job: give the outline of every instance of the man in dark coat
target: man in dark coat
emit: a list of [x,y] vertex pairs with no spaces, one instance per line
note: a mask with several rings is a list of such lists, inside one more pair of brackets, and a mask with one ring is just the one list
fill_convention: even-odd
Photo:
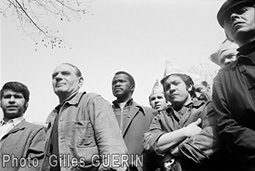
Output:
[[254,125],[255,117],[255,0],[227,0],[222,6],[217,14],[217,18],[220,25],[224,30],[229,40],[233,41],[239,45],[237,57],[236,61],[226,66],[220,70],[214,80],[212,100],[217,116],[217,122],[219,130],[219,134],[225,144],[226,156],[230,162],[229,166],[229,170],[234,170],[251,171],[255,170],[255,123]]

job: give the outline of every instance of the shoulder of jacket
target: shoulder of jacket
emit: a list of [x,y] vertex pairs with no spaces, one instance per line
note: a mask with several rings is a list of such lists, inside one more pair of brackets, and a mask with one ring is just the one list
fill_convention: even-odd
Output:
[[32,123],[25,120],[24,119],[23,123],[19,123],[22,124],[24,124],[22,125],[32,130],[37,131],[41,129],[44,129],[44,126],[39,124]]
[[156,116],[158,113],[156,110],[146,106],[143,106],[139,105],[140,109],[141,107],[145,115],[149,115]]
[[93,92],[88,92],[90,93],[84,93],[83,98],[87,98],[92,99],[96,97],[102,97],[98,94]]

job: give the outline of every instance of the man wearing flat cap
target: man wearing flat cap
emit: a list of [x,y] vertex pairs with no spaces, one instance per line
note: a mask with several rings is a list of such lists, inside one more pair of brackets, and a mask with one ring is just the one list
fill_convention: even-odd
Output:
[[254,125],[255,117],[255,0],[227,0],[222,6],[217,14],[217,18],[220,25],[224,30],[228,39],[233,41],[239,45],[237,57],[236,61],[226,66],[220,70],[214,80],[212,100],[217,117],[217,122],[220,136],[224,143],[226,151],[226,155],[229,156],[230,170],[255,171],[255,123]]

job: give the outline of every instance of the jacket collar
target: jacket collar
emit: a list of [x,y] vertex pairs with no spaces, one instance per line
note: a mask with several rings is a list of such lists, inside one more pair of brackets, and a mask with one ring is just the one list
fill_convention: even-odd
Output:
[[[126,102],[125,107],[130,106],[134,103],[133,98],[130,99]],[[118,100],[114,100],[112,103],[114,108],[120,108],[119,103],[116,101]]]
[[[195,98],[193,98],[191,102],[185,105],[184,107],[189,108],[198,108],[204,104],[205,104],[205,102],[201,100],[199,100]],[[171,113],[169,112],[175,108],[171,105],[170,107],[166,109],[167,113]]]
[[63,106],[67,103],[73,105],[74,105],[78,104],[84,94],[86,94],[85,90],[84,92],[80,92],[73,95],[62,103],[55,107],[54,112],[58,112],[62,106]]
[[[143,107],[135,102],[132,97],[131,99],[129,99],[125,105],[125,107],[129,107],[132,106],[138,110],[141,110],[144,115],[145,115],[145,112]],[[118,103],[117,100],[115,100],[111,103],[113,104],[113,108],[115,109],[120,108]]]
[[235,63],[234,61],[233,68],[235,68],[238,64],[238,63],[242,62],[244,60],[250,60],[255,66],[255,41],[253,41],[237,49],[238,53],[237,55],[237,59]]

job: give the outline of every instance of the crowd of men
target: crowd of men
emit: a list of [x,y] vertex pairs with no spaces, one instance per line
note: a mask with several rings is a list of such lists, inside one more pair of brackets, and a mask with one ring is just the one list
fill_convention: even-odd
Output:
[[49,171],[173,171],[241,171],[255,171],[255,112],[255,0],[226,0],[218,12],[217,17],[219,24],[225,31],[226,39],[220,46],[217,52],[211,55],[210,59],[221,67],[213,82],[212,88],[205,80],[196,80],[192,74],[176,66],[166,65],[163,78],[156,81],[149,96],[149,108],[136,103],[132,96],[135,90],[135,79],[127,71],[118,71],[113,75],[112,84],[112,95],[117,98],[111,103],[98,94],[89,92],[79,92],[84,80],[81,71],[75,66],[69,63],[63,63],[56,67],[52,74],[52,85],[54,92],[59,99],[59,103],[48,116],[46,122],[47,128],[25,121],[24,115],[28,106],[30,93],[28,87],[22,83],[15,81],[5,83],[0,92],[0,103],[3,113],[3,118],[0,122],[0,171],[32,170]]

